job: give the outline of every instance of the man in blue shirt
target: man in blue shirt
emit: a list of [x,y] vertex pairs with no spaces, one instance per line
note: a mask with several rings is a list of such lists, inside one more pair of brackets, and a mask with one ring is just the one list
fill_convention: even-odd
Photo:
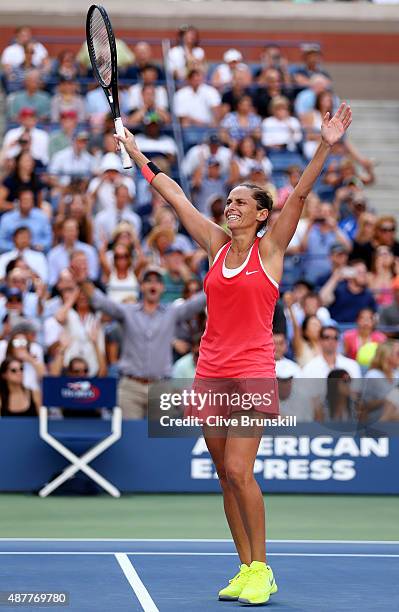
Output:
[[32,248],[36,250],[46,252],[50,249],[52,242],[52,232],[50,223],[48,218],[44,212],[38,208],[34,207],[34,195],[31,190],[25,189],[20,191],[18,203],[15,209],[3,214],[0,221],[0,252],[11,251],[14,247],[13,237],[16,229],[20,227],[25,227],[29,228],[32,238]]
[[62,242],[50,250],[48,255],[49,273],[49,285],[54,286],[57,282],[61,271],[69,266],[71,255],[80,252],[85,255],[87,259],[89,278],[95,281],[99,275],[99,269],[98,256],[94,247],[78,240],[78,236],[79,230],[78,223],[75,219],[69,218],[64,220],[62,227]]
[[353,260],[349,266],[336,270],[331,276],[329,280],[320,291],[320,295],[323,305],[328,306],[332,318],[339,323],[354,323],[360,310],[368,308],[376,312],[377,306],[372,293],[368,288],[368,284],[367,269],[365,263],[361,260]]

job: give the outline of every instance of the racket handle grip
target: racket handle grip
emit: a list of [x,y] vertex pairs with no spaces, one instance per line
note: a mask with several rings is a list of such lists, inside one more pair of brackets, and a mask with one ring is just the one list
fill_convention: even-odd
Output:
[[[125,148],[123,144],[119,142],[120,146],[121,153],[123,168],[128,169],[132,167],[132,161]],[[125,132],[121,117],[117,117],[114,122],[117,135],[125,137]]]

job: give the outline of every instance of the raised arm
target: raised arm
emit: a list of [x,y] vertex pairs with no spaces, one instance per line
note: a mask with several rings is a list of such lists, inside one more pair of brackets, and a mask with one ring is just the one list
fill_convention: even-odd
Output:
[[[152,181],[151,184],[175,210],[181,222],[192,237],[199,245],[207,251],[208,255],[212,258],[216,255],[217,251],[229,240],[228,234],[216,224],[205,217],[193,206],[177,183],[163,173],[158,173]],[[131,158],[140,169],[151,161],[139,150],[134,137],[125,127],[125,138],[118,136],[114,136],[118,141],[122,142]]]
[[283,254],[291,240],[296,228],[301,215],[306,198],[312,189],[321,171],[333,145],[340,140],[351,123],[352,115],[350,107],[343,103],[331,120],[328,112],[324,117],[321,130],[321,141],[312,159],[304,171],[297,185],[287,200],[278,219],[271,230],[261,242],[261,255],[262,253],[262,242],[265,242],[264,248],[265,254],[269,248],[271,243],[273,248]]

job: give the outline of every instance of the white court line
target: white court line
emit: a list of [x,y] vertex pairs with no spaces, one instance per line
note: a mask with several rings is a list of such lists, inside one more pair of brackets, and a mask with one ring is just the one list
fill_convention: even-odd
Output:
[[137,573],[126,554],[122,553],[116,553],[115,556],[125,576],[139,601],[144,611],[145,612],[160,612],[150,595]]
[[[207,543],[234,543],[231,539],[207,539],[179,538],[175,539],[171,538],[133,538],[129,539],[121,538],[0,538],[0,543],[3,542],[162,542],[174,542]],[[399,545],[399,540],[343,540],[293,539],[268,539],[267,543],[319,544],[364,544]]]
[[[108,552],[92,552],[80,551],[76,552],[68,551],[56,551],[52,552],[48,551],[36,551],[32,552],[18,551],[10,551],[12,552],[1,551],[0,556],[17,556],[42,555],[46,556],[57,555],[94,556],[108,556],[112,555],[119,556],[209,556],[237,556],[237,552],[185,552],[145,551],[131,551],[122,553]],[[399,558],[399,554],[365,553],[298,553],[283,552],[279,553],[268,553],[268,556],[280,557],[349,557],[372,558]]]

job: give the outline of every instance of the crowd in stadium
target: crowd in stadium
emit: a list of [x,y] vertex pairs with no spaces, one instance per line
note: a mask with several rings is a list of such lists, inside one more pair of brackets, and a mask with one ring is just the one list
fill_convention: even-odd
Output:
[[[1,181],[0,186],[0,416],[37,414],[43,375],[110,376],[119,377],[120,402],[125,418],[145,418],[148,386],[152,381],[168,377],[191,380],[206,319],[202,282],[208,268],[207,257],[178,225],[174,212],[136,171],[125,171],[115,150],[114,125],[106,98],[93,79],[86,44],[75,54],[66,49],[53,58],[27,27],[20,27],[1,55],[1,76],[5,97],[5,132],[0,154]],[[399,374],[399,244],[396,238],[396,218],[377,213],[367,195],[367,187],[375,181],[373,161],[364,157],[348,138],[335,146],[324,171],[307,200],[303,217],[289,246],[274,324],[274,334],[282,413],[294,412],[300,421],[351,419],[361,397],[361,418],[399,419],[399,400],[395,382]],[[203,214],[224,226],[224,202],[230,188],[246,180],[267,188],[275,200],[268,224],[273,225],[317,145],[323,114],[336,110],[339,100],[318,44],[305,44],[298,48],[298,63],[289,63],[280,47],[271,43],[261,51],[257,64],[248,63],[239,47],[226,50],[216,64],[208,60],[195,27],[183,26],[163,63],[154,60],[152,47],[144,40],[131,47],[117,39],[121,110],[124,124],[137,134],[138,147],[164,171],[190,189],[192,201]],[[327,381],[319,402],[299,402],[297,381],[317,377]],[[86,290],[79,287],[86,277],[94,283]]]

